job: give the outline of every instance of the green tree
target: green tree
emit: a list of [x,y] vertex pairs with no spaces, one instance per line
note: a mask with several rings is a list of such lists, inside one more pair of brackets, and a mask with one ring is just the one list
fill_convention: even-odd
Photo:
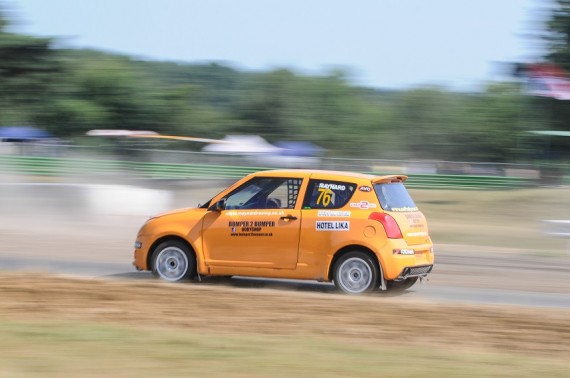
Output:
[[[551,10],[550,16],[541,35],[546,43],[547,52],[544,57],[546,61],[551,62],[565,69],[567,73],[570,73],[570,0],[556,0]],[[570,101],[563,101],[550,98],[536,98],[533,105],[535,109],[543,114],[543,127],[540,129],[548,129],[570,131]],[[552,152],[549,157],[559,157],[565,159],[570,159],[570,138],[553,138],[550,142],[549,150]]]
[[[151,130],[165,134],[217,138],[233,133],[260,135],[272,142],[280,140],[303,140],[315,143],[326,149],[329,155],[360,158],[457,160],[466,161],[508,161],[517,156],[517,138],[523,130],[534,129],[554,118],[561,128],[567,127],[566,102],[548,100],[551,117],[532,111],[538,107],[521,106],[524,100],[515,85],[497,82],[479,93],[459,93],[440,88],[419,88],[403,91],[385,91],[352,85],[345,73],[337,71],[321,76],[303,76],[286,69],[267,72],[245,72],[220,64],[185,64],[136,60],[128,57],[87,50],[55,49],[50,39],[29,37],[7,32],[5,18],[0,17],[0,123],[34,123],[61,137],[76,137],[94,128],[113,129]],[[560,7],[553,14],[550,38],[553,42],[549,57],[564,66],[570,61],[567,57],[568,37],[568,1],[559,1]],[[199,148],[203,145],[179,144],[175,148]]]
[[32,122],[42,103],[49,94],[49,90],[54,82],[54,76],[60,72],[62,68],[57,55],[51,48],[52,40],[47,38],[37,38],[11,33],[7,31],[8,22],[2,13],[0,15],[0,124],[17,123],[27,123]]
[[543,37],[546,42],[547,52],[546,59],[559,65],[570,72],[570,0],[556,0],[549,19],[546,25],[546,29],[543,34]]

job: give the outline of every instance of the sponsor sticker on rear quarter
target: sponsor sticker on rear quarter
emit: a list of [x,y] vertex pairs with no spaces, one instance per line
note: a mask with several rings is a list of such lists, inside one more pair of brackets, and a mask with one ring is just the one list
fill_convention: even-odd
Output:
[[350,217],[352,212],[348,211],[343,211],[325,210],[319,210],[317,214],[318,217]]
[[376,204],[375,203],[371,203],[367,201],[361,201],[357,203],[350,203],[350,207],[363,209],[376,208]]
[[350,222],[348,221],[316,221],[316,230],[319,231],[349,231],[350,229]]

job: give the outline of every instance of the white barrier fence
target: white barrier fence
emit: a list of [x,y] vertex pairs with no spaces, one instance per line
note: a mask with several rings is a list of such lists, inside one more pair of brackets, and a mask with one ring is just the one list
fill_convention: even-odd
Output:
[[567,239],[567,253],[570,257],[570,220],[545,220],[546,232],[549,235],[556,237],[563,238]]

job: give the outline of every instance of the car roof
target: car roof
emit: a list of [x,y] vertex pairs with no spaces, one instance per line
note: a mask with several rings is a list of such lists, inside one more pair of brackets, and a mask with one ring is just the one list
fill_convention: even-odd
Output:
[[270,176],[298,176],[305,177],[326,178],[332,180],[336,179],[341,180],[344,178],[362,179],[376,183],[390,181],[405,181],[408,176],[400,175],[391,175],[379,176],[354,172],[345,171],[325,170],[294,169],[293,169],[279,169],[275,170],[270,170],[253,173],[252,175],[257,176],[269,177]]

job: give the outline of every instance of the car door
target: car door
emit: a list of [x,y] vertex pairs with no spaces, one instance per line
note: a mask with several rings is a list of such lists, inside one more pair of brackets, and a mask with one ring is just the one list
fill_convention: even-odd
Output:
[[356,242],[363,233],[361,223],[363,218],[351,210],[349,203],[355,194],[357,186],[356,182],[330,180],[325,177],[312,176],[308,183],[304,202],[302,207],[303,217],[301,230],[303,237],[300,241],[300,251],[315,251],[315,261],[325,262],[330,260],[339,247],[350,240]]
[[301,218],[300,203],[298,204],[298,195],[302,182],[302,178],[286,177],[255,177],[230,193],[225,199],[225,209],[220,211],[210,211],[205,215],[203,223],[203,248],[206,264],[213,266],[225,266],[294,269],[297,263]]

